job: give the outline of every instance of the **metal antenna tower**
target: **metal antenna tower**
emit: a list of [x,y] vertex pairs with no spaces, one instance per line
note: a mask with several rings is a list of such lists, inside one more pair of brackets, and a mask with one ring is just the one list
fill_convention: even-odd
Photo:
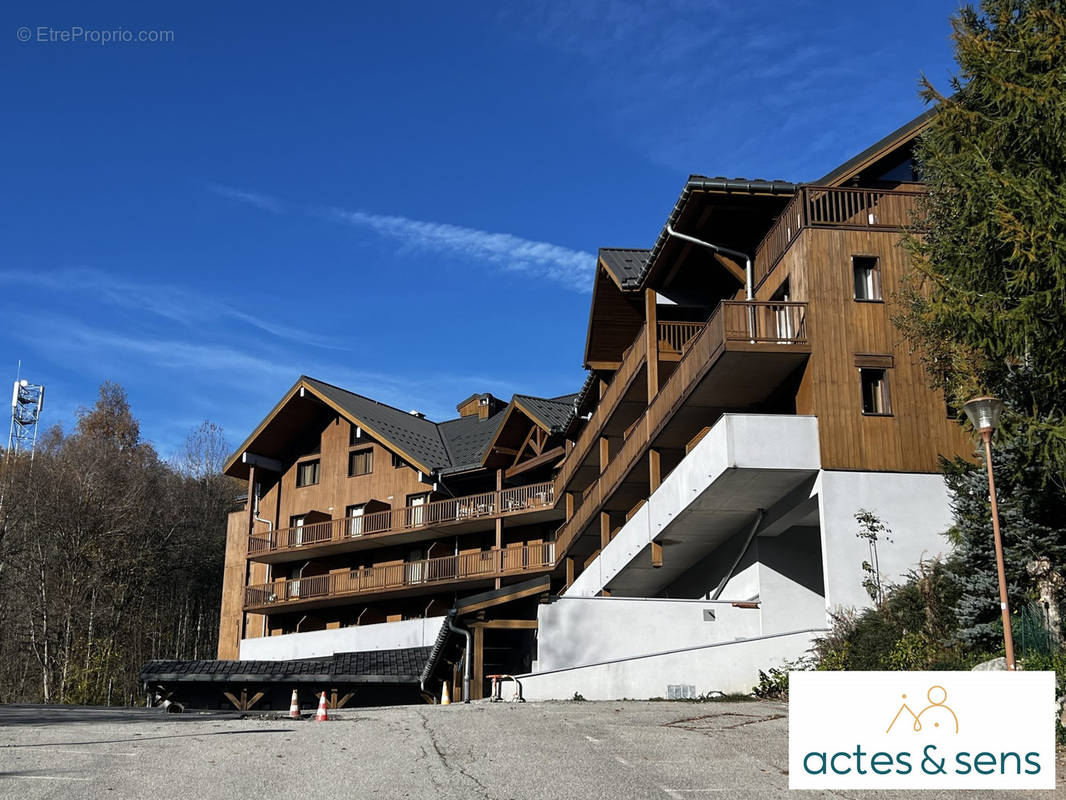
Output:
[[32,459],[35,452],[38,424],[43,406],[44,386],[30,383],[21,377],[21,363],[20,361],[18,375],[14,383],[11,405],[11,422],[7,449],[9,455],[21,452],[29,452]]

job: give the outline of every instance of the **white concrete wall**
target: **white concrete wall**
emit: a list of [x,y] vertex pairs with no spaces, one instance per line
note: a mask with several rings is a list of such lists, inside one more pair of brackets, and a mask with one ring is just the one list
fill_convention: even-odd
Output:
[[757,682],[758,671],[781,666],[785,660],[796,660],[809,649],[818,632],[804,631],[749,640],[707,645],[695,650],[660,653],[631,659],[550,672],[540,672],[520,677],[526,700],[570,700],[577,692],[588,700],[641,699],[667,697],[670,684],[693,686],[697,695],[717,691],[726,693],[749,692]]
[[948,553],[951,545],[943,535],[953,523],[948,492],[942,476],[934,474],[823,471],[818,479],[819,508],[827,608],[870,606],[870,598],[863,586],[862,561],[870,559],[867,543],[856,536],[859,526],[853,516],[861,507],[873,512],[892,530],[889,542],[883,541],[877,544],[881,575],[890,582],[897,582],[920,561]]
[[[538,608],[538,656],[534,672],[596,663],[602,661],[754,636],[760,634],[760,610],[735,608],[728,602],[618,598],[563,598]],[[714,610],[715,619],[709,622],[704,619],[704,609]]]
[[395,649],[433,646],[445,617],[435,617],[326,630],[247,639],[240,641],[239,660],[289,660],[330,656],[335,653]]
[[817,470],[820,465],[817,418],[810,416],[753,414],[725,414],[667,477],[660,486],[565,592],[567,596],[594,597],[697,497],[729,469]]
[[777,536],[757,537],[754,543],[758,573],[759,595],[762,606],[762,634],[768,634],[822,626],[825,619],[824,587],[818,528],[792,528]]

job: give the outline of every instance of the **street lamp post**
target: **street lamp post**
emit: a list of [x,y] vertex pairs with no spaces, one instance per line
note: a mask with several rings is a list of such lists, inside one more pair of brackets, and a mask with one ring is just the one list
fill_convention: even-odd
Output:
[[988,477],[995,552],[996,557],[1007,670],[1012,671],[1016,670],[1004,559],[992,462],[991,445],[992,434],[997,426],[1005,404],[999,399],[991,397],[977,397],[964,404],[964,410],[970,421],[983,438]]

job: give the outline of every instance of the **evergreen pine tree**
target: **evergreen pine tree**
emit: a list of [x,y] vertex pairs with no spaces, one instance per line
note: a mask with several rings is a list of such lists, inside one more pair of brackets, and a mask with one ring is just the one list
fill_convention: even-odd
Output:
[[1029,477],[1063,486],[1066,469],[1066,423],[1062,403],[1066,392],[1066,136],[1066,3],[1055,0],[984,0],[980,12],[965,6],[952,21],[959,73],[945,97],[924,80],[922,94],[938,111],[915,148],[919,170],[930,191],[923,205],[922,232],[908,238],[916,270],[901,292],[902,308],[896,320],[920,352],[932,376],[956,407],[977,394],[995,394],[1008,402],[1002,439],[1012,438],[1027,455],[1016,461]]

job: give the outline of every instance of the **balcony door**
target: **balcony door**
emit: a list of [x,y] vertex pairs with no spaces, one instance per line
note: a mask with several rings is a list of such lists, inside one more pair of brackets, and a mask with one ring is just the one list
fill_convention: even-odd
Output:
[[289,546],[299,546],[303,544],[303,529],[306,519],[306,515],[295,515],[290,518]]
[[[794,339],[797,333],[794,307],[786,305],[770,306],[773,316],[776,335],[780,344],[788,343]],[[789,280],[787,278],[772,297],[770,301],[776,301],[786,304],[791,301]]]
[[424,494],[409,495],[406,502],[407,508],[407,523],[408,527],[415,527],[423,525],[426,519],[424,506],[428,503],[428,494]]
[[347,506],[345,516],[348,520],[348,533],[350,537],[356,537],[362,535],[364,531],[364,522],[363,517],[365,510],[365,504]]
[[425,550],[417,549],[411,551],[408,555],[408,560],[406,564],[406,569],[405,582],[409,584],[422,583],[425,579],[425,569],[426,565],[424,560],[426,557]]

